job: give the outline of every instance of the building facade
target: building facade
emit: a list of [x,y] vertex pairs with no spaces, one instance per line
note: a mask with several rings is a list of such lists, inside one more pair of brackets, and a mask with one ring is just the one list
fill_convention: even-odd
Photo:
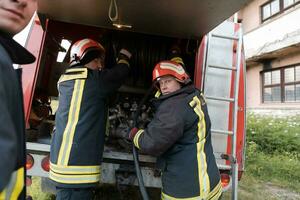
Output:
[[247,106],[248,110],[268,114],[268,113],[277,114],[300,114],[300,0],[253,0],[242,9],[239,13],[239,19],[242,20],[244,31],[244,42],[247,70]]

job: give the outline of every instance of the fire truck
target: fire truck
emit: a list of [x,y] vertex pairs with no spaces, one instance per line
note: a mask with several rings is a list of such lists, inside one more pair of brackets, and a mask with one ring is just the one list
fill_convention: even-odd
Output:
[[[38,9],[29,29],[27,39],[24,46],[36,56],[36,62],[32,64],[23,66],[23,87],[26,124],[27,148],[27,178],[29,183],[32,176],[39,176],[47,180],[49,168],[49,156],[52,131],[55,125],[55,114],[58,104],[57,83],[60,75],[68,68],[70,45],[81,38],[90,38],[102,43],[106,50],[105,66],[109,68],[115,64],[118,51],[123,47],[129,48],[133,54],[130,74],[123,86],[112,96],[110,101],[105,150],[103,157],[101,184],[137,185],[137,180],[134,171],[132,155],[129,144],[118,136],[118,129],[125,124],[132,124],[132,117],[137,110],[139,103],[150,86],[152,70],[156,63],[167,58],[168,48],[173,44],[177,44],[182,50],[182,56],[188,72],[191,76],[196,87],[202,90],[206,99],[212,123],[212,137],[214,152],[221,175],[222,186],[224,190],[232,188],[232,198],[237,200],[237,185],[244,169],[245,149],[245,64],[242,36],[242,25],[236,21],[238,15],[232,16],[248,1],[244,0],[223,0],[197,1],[193,0],[177,1],[144,1],[134,0],[130,1],[74,0],[44,0],[38,2]],[[156,158],[141,154],[139,159],[145,187],[161,188],[160,173],[155,167]],[[142,106],[138,122],[145,126],[151,120],[152,112],[151,105],[147,102]]]

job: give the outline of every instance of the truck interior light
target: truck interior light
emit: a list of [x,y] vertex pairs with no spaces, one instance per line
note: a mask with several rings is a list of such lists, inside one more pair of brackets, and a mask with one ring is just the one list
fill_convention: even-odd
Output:
[[113,23],[113,27],[114,26],[120,29],[122,28],[126,28],[131,29],[132,27],[132,26],[127,24],[123,24]]
[[26,157],[26,169],[28,170],[32,168],[34,164],[34,160],[32,156],[33,155],[27,154]]
[[41,166],[43,169],[44,170],[48,172],[49,172],[50,168],[49,155],[48,155],[42,159]]

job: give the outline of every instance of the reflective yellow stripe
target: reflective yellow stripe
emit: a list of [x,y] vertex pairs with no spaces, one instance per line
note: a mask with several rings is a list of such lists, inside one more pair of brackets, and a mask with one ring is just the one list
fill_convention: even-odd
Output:
[[0,200],[5,200],[6,196],[6,190],[4,189],[0,194]]
[[161,200],[218,200],[220,197],[222,193],[222,189],[220,181],[216,186],[213,191],[210,192],[207,198],[203,198],[199,196],[195,197],[187,198],[178,198],[172,197],[162,192],[161,195]]
[[58,165],[62,165],[64,162],[63,158],[66,146],[67,140],[67,136],[69,136],[69,134],[67,134],[70,130],[71,125],[72,127],[73,121],[73,117],[76,108],[74,108],[76,102],[78,97],[76,96],[78,89],[79,91],[78,87],[79,83],[78,80],[76,80],[74,85],[70,107],[68,115],[68,121],[63,134],[62,144],[61,145],[57,162]]
[[122,59],[118,61],[118,64],[123,64],[121,63],[126,64],[129,66],[129,62],[127,60],[123,59]]
[[20,168],[19,170],[18,168],[17,175],[16,183],[15,185],[11,196],[11,200],[18,199],[19,196],[23,189],[24,185],[24,168]]
[[0,200],[17,200],[19,196],[23,189],[24,185],[24,168],[19,168],[18,170],[14,172],[11,176],[11,178],[6,188],[0,194]]
[[66,72],[66,73],[79,72],[87,72],[87,68],[69,68],[71,69],[67,69]]
[[76,82],[78,81],[80,86],[78,86],[79,88],[79,90],[77,94],[78,95],[78,99],[76,103],[75,111],[75,115],[72,127],[71,126],[70,136],[70,140],[69,138],[67,148],[66,155],[66,159],[65,159],[63,164],[66,165],[67,165],[69,161],[70,153],[73,142],[75,131],[75,129],[79,119],[79,115],[81,106],[81,104],[83,93],[85,82],[85,80],[76,80]]
[[87,78],[88,70],[85,68],[81,69],[68,69],[66,72],[66,73],[71,72],[79,72],[76,74],[63,74],[60,78],[58,82],[58,84],[65,81],[79,79],[85,79]]
[[161,96],[161,92],[158,90],[155,94],[155,98],[157,98]]
[[222,193],[222,186],[220,181],[210,193],[208,197],[208,199],[213,200],[218,200],[220,197]]
[[139,139],[140,135],[145,131],[142,129],[140,129],[136,134],[134,137],[133,141],[135,146],[139,149],[140,149],[139,143]]
[[80,108],[83,92],[84,85],[85,83],[85,79],[81,80],[76,80],[74,86],[70,107],[67,124],[63,134],[62,144],[60,148],[57,164],[60,165],[67,165],[69,160],[70,153],[73,141],[75,131],[77,123],[79,118]]
[[50,164],[50,168],[53,172],[63,174],[75,174],[79,175],[86,174],[93,174],[100,173],[101,169],[102,168],[98,165],[88,166],[64,166],[58,165],[51,163]]
[[50,171],[49,176],[49,178],[59,183],[76,184],[94,183],[99,182],[100,180],[100,172],[99,174],[81,175],[76,175],[72,174],[68,175],[64,175],[53,172],[55,171]]
[[192,108],[194,108],[196,105],[196,101],[193,100],[189,103]]
[[77,79],[82,79],[87,78],[87,76],[83,74],[75,74],[73,75],[62,75],[59,80],[58,83],[60,83],[66,81]]
[[175,198],[168,195],[162,192],[161,197],[162,200],[204,200],[200,197],[196,197],[186,198]]
[[203,112],[201,108],[201,103],[198,97],[196,95],[190,103],[190,106],[194,108],[195,113],[197,114],[199,119],[198,124],[198,129],[197,136],[198,134],[197,151],[197,155],[198,169],[199,179],[200,193],[200,197],[206,200],[210,191],[210,183],[207,171],[207,165],[206,156],[204,152],[204,148],[206,140],[205,137],[206,130],[206,126]]

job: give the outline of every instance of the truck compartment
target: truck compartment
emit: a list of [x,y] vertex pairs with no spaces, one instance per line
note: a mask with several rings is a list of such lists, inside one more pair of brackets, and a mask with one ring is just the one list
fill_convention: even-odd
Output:
[[[55,115],[58,105],[58,98],[57,83],[61,75],[68,66],[70,48],[71,44],[80,39],[87,38],[93,39],[101,43],[106,49],[105,67],[110,68],[115,64],[118,53],[121,48],[127,48],[133,55],[130,62],[131,66],[130,74],[126,81],[116,93],[110,97],[109,113],[105,147],[103,157],[101,183],[114,184],[137,185],[137,181],[135,175],[131,150],[131,144],[121,138],[122,130],[133,124],[133,117],[141,100],[152,83],[152,70],[157,62],[168,59],[168,54],[169,50],[172,45],[178,45],[182,51],[182,57],[186,65],[186,69],[192,78],[194,74],[195,59],[199,41],[146,34],[114,29],[107,29],[89,26],[75,24],[71,24],[49,20],[44,28],[45,34],[37,65],[36,78],[34,93],[32,100],[29,119],[26,132],[27,140],[28,157],[32,159],[32,165],[27,170],[27,176],[35,176],[48,177],[47,167],[49,171],[49,164],[41,163],[42,159],[49,162],[49,157],[51,137],[52,132],[55,125]],[[160,187],[160,174],[155,168],[156,159],[147,155],[140,155],[139,159],[144,181],[146,187]],[[151,103],[148,100],[141,108],[141,112],[139,116],[139,127],[145,127],[152,117],[152,112]],[[43,180],[48,182],[48,178]]]
[[[152,70],[157,62],[168,59],[168,53],[171,46],[175,45],[179,46],[182,51],[182,57],[186,65],[186,69],[192,78],[194,75],[194,71],[196,52],[199,42],[199,40],[175,38],[127,31],[115,29],[108,29],[76,24],[72,24],[49,20],[45,28],[45,37],[39,64],[38,65],[38,73],[31,108],[29,120],[29,126],[27,130],[27,142],[34,142],[46,144],[50,144],[51,133],[54,126],[55,114],[58,104],[58,100],[57,83],[61,75],[68,66],[69,58],[70,45],[80,39],[87,38],[93,39],[101,43],[106,49],[105,67],[110,68],[115,64],[118,53],[121,48],[127,48],[132,54],[130,75],[117,93],[110,98],[109,117],[109,127],[106,140],[107,148],[111,148],[123,152],[127,152],[131,150],[130,145],[120,138],[120,129],[132,125],[133,116],[137,108],[140,101],[152,83]],[[139,126],[144,127],[150,120],[152,115],[151,104],[147,103],[142,106],[141,113],[139,117]]]

